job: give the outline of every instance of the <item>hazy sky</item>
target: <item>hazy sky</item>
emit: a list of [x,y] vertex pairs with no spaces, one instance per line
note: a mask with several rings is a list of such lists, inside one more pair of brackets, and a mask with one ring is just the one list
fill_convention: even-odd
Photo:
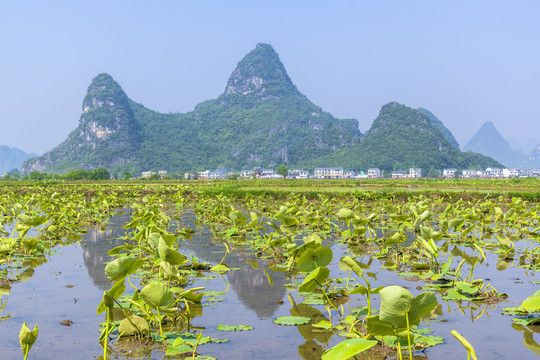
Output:
[[429,109],[451,130],[462,145],[489,119],[505,137],[512,137],[524,143],[530,138],[540,138],[540,1],[432,1],[260,1],[72,1],[6,1],[0,1],[0,145],[16,146],[27,152],[42,153],[58,145],[78,125],[83,97],[93,77],[106,71],[121,85],[129,97],[151,109],[163,112],[189,112],[199,102],[219,96],[238,61],[260,42],[270,43],[278,53],[294,83],[313,102],[338,118],[358,118],[362,132],[367,130],[383,105],[391,101]]

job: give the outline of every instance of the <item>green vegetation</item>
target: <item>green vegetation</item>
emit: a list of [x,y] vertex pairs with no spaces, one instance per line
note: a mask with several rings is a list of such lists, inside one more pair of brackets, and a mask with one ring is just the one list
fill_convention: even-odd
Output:
[[[496,271],[521,268],[538,272],[540,255],[536,244],[540,238],[540,198],[532,196],[538,188],[538,178],[516,182],[468,181],[404,181],[359,182],[343,192],[345,181],[222,181],[218,182],[126,181],[85,183],[79,182],[3,182],[0,186],[0,273],[4,282],[10,284],[28,279],[54,246],[77,241],[88,226],[104,224],[116,211],[128,211],[131,218],[123,227],[128,231],[121,244],[107,253],[115,258],[103,270],[111,285],[96,302],[97,313],[104,316],[100,339],[104,359],[111,357],[109,351],[124,341],[135,340],[140,344],[149,343],[164,354],[194,357],[205,351],[204,344],[224,340],[203,336],[202,329],[193,325],[193,317],[203,316],[202,303],[219,292],[208,292],[195,281],[207,275],[223,276],[236,270],[226,262],[232,251],[240,251],[251,266],[264,258],[268,283],[273,287],[272,272],[286,273],[291,316],[281,316],[271,320],[277,326],[295,326],[303,337],[307,331],[319,334],[310,343],[322,359],[345,359],[374,351],[385,356],[402,358],[402,348],[413,358],[415,352],[452,340],[449,329],[431,335],[424,323],[445,317],[442,308],[470,311],[473,321],[486,315],[488,311],[513,295],[497,291],[503,277],[493,277],[491,282],[477,277],[479,268],[496,259]],[[211,242],[225,249],[221,261],[209,264],[187,255],[185,243],[198,229],[184,228],[181,221],[186,214],[194,214],[198,225],[212,231]],[[505,309],[521,332],[538,321],[540,297],[537,291],[517,307]],[[21,345],[26,355],[38,335],[23,326]],[[214,330],[257,332],[252,325],[226,325],[215,323]],[[457,332],[451,332],[456,338],[474,359],[476,354],[471,344]],[[524,346],[535,352],[540,349],[531,336]],[[426,185],[417,191],[404,185]],[[407,290],[394,282],[410,282]],[[531,200],[511,195],[516,193],[527,195]],[[0,312],[6,303],[0,301]],[[366,191],[362,186],[375,186]]]
[[479,154],[462,153],[444,137],[452,137],[434,116],[394,103],[385,105],[366,136],[362,137],[355,119],[337,119],[314,104],[295,87],[276,53],[268,44],[260,44],[239,62],[229,79],[224,93],[217,98],[198,104],[192,112],[163,114],[151,110],[129,99],[119,85],[108,74],[100,74],[92,81],[83,102],[83,110],[78,128],[73,131],[64,142],[45,155],[26,161],[22,170],[24,174],[34,170],[61,173],[82,168],[88,170],[104,167],[112,173],[151,171],[165,170],[172,173],[221,168],[237,170],[280,166],[312,169],[321,166],[340,166],[356,170],[377,167],[386,171],[411,167],[421,167],[425,174],[448,167],[462,169],[501,165],[495,161]]

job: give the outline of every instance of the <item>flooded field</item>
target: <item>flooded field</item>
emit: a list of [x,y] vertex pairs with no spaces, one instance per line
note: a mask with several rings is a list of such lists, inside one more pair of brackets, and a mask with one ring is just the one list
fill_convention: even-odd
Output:
[[[28,359],[87,358],[152,359],[183,357],[203,359],[347,359],[355,353],[328,353],[350,339],[367,348],[356,353],[358,359],[403,358],[427,359],[459,359],[467,357],[467,349],[450,332],[456,329],[473,347],[478,358],[501,359],[531,359],[540,353],[535,292],[539,289],[537,272],[538,204],[510,198],[449,201],[441,198],[417,197],[371,201],[345,196],[325,196],[309,200],[294,194],[282,200],[265,197],[194,197],[182,186],[174,192],[128,197],[104,195],[84,202],[93,204],[85,222],[62,220],[74,237],[63,235],[50,207],[37,212],[35,193],[18,214],[5,213],[3,245],[11,244],[10,252],[3,251],[1,296],[0,331],[3,358],[22,358],[19,334],[23,321],[30,329],[39,324],[39,333],[29,352]],[[402,313],[389,315],[388,305],[396,306],[390,292],[412,301]],[[136,332],[126,336],[126,316],[139,326]],[[19,214],[47,218],[47,223],[31,222]],[[159,286],[161,293],[148,298],[148,289]],[[24,247],[35,237],[45,246]],[[109,326],[107,342],[100,336]],[[111,294],[112,304],[106,305],[106,294]],[[24,236],[24,225],[30,229]]]

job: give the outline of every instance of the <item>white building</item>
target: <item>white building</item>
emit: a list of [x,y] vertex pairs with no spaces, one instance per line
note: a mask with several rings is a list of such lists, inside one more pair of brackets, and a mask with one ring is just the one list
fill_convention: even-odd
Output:
[[503,177],[508,178],[513,177],[517,177],[519,176],[519,172],[518,169],[512,168],[506,168],[502,170],[502,173]]
[[243,178],[253,178],[254,175],[254,171],[252,170],[243,170],[240,172],[240,176]]
[[466,169],[462,171],[462,177],[465,178],[472,178],[476,177],[476,170]]
[[151,177],[152,175],[156,174],[156,173],[152,171],[148,171],[146,172],[142,172],[142,176],[140,177],[147,179]]
[[422,176],[421,172],[421,168],[410,168],[409,175],[410,178],[421,178]]
[[443,169],[443,177],[446,178],[454,178],[457,171],[457,169]]
[[380,178],[381,176],[381,172],[379,168],[369,168],[368,170],[367,177],[370,179]]
[[288,176],[289,178],[300,179],[308,179],[309,177],[309,171],[305,170],[301,170],[295,169],[293,170],[289,170],[288,172]]
[[315,168],[314,172],[314,176],[315,178],[328,179],[338,179],[343,177],[343,168],[325,167],[323,168]]
[[356,174],[355,171],[351,170],[346,170],[348,171],[344,171],[344,175],[342,175],[346,178],[350,179],[354,178]]
[[393,171],[392,174],[392,179],[405,179],[407,176],[407,172],[405,171]]
[[201,179],[208,179],[210,174],[210,170],[205,170],[207,171],[199,171],[198,174],[198,178]]

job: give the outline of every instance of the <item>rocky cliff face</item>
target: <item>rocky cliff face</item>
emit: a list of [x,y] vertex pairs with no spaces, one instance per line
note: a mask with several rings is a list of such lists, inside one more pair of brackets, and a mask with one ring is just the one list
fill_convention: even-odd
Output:
[[39,171],[64,172],[69,170],[82,169],[89,170],[101,167],[111,169],[134,168],[128,165],[137,161],[136,154],[140,137],[140,127],[135,119],[127,96],[116,81],[109,74],[99,74],[93,79],[83,100],[82,111],[78,127],[70,134],[66,140],[51,151],[42,156],[26,161],[22,168],[22,172]]

